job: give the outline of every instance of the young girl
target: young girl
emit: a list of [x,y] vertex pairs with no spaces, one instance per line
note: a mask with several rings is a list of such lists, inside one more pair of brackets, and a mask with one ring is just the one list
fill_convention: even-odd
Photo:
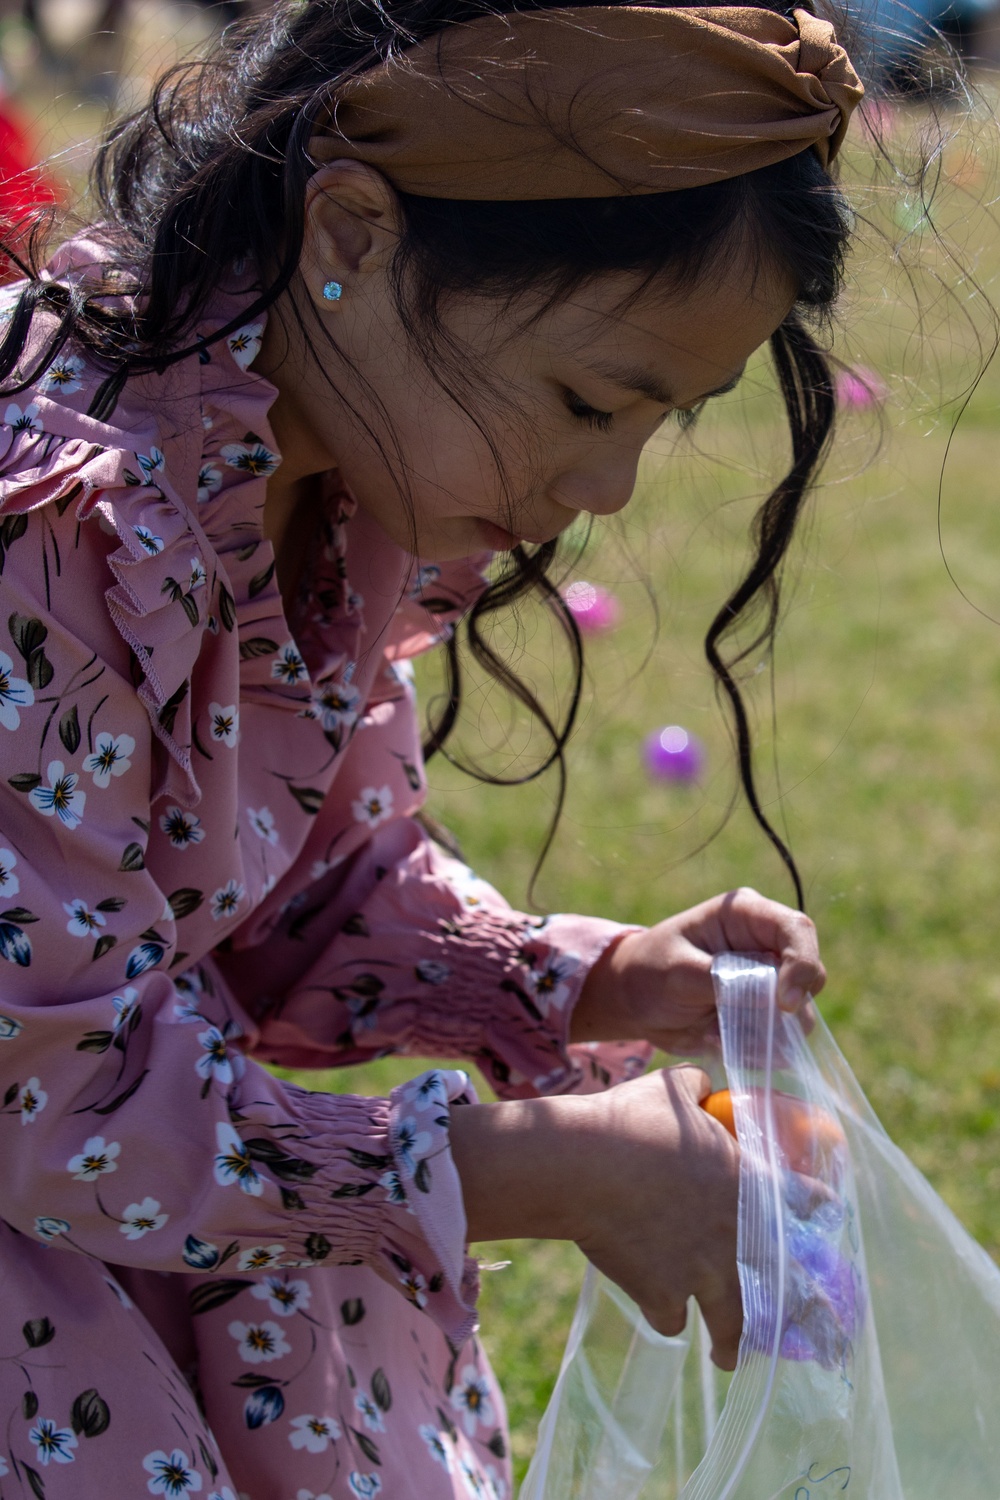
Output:
[[[735,1244],[738,1161],[731,1138],[698,1108],[707,1080],[693,1067],[641,1076],[653,1045],[696,1052],[712,1029],[711,955],[725,949],[769,950],[779,959],[782,1004],[797,1009],[824,980],[809,920],[748,890],[733,891],[642,931],[590,916],[524,917],[432,842],[416,818],[425,787],[408,659],[449,636],[456,621],[546,584],[557,536],[581,514],[608,515],[628,503],[642,447],[662,422],[733,386],[752,351],[770,339],[792,426],[793,467],[761,514],[753,569],[713,625],[712,657],[740,712],[717,637],[773,580],[833,420],[829,373],[802,320],[834,300],[848,220],[828,171],[861,88],[830,27],[803,10],[602,8],[490,10],[479,0],[285,0],[206,62],[180,71],[103,146],[96,175],[104,219],[8,294],[0,519],[0,745],[0,914],[2,1495],[82,1500],[155,1495],[291,1500],[509,1495],[503,1403],[477,1339],[470,1240],[537,1235],[573,1239],[670,1334],[697,1296],[724,1366],[734,1364],[741,1323]],[[464,1072],[426,1072],[385,1099],[317,1094],[279,1082],[260,1063],[326,1068],[394,1052],[476,1060],[502,1099],[480,1107]]]

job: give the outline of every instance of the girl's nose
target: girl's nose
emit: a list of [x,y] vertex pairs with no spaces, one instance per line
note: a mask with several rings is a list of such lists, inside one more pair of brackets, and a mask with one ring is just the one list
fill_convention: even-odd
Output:
[[614,515],[627,505],[635,489],[640,453],[619,453],[591,467],[580,466],[559,475],[550,486],[550,495],[563,507],[600,516]]

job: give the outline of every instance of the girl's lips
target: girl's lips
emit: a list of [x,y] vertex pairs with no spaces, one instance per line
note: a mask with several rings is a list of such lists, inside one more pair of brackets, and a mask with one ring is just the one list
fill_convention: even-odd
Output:
[[496,551],[508,551],[512,550],[521,544],[522,538],[516,536],[494,523],[484,520],[479,520],[479,526],[491,550]]

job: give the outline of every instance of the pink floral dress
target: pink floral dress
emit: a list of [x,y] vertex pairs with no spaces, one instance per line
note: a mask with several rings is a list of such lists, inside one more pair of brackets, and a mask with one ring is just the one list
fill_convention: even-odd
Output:
[[[293,618],[286,620],[261,522],[266,479],[280,461],[267,421],[275,390],[252,370],[263,321],[210,341],[251,299],[238,288],[218,294],[200,356],[129,385],[109,424],[85,415],[102,373],[68,347],[5,410],[0,436],[0,1258],[0,1500],[115,1500],[147,1494],[221,1500],[507,1497],[510,1483],[503,1402],[475,1334],[476,1265],[466,1256],[464,1208],[447,1141],[451,1109],[476,1103],[464,1072],[432,1070],[383,1099],[313,1093],[277,1080],[260,1062],[324,1068],[397,1053],[476,1060],[502,1096],[598,1087],[642,1069],[645,1048],[567,1046],[568,1020],[587,969],[621,928],[596,918],[524,916],[432,843],[413,817],[426,794],[408,658],[438,641],[484,585],[475,564],[417,567],[329,477],[309,575]],[[55,258],[53,276],[83,278],[99,251],[78,240]]]

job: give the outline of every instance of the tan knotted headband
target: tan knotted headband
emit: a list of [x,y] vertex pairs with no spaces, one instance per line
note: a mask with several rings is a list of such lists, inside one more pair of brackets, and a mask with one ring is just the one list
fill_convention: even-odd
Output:
[[745,7],[588,6],[569,10],[518,12],[453,25],[338,88],[325,135],[312,143],[319,159],[352,158],[378,168],[401,192],[453,199],[500,200],[611,196],[677,190],[739,176],[814,147],[825,166],[835,157],[864,88],[830,24],[799,8],[791,20],[770,10]]

